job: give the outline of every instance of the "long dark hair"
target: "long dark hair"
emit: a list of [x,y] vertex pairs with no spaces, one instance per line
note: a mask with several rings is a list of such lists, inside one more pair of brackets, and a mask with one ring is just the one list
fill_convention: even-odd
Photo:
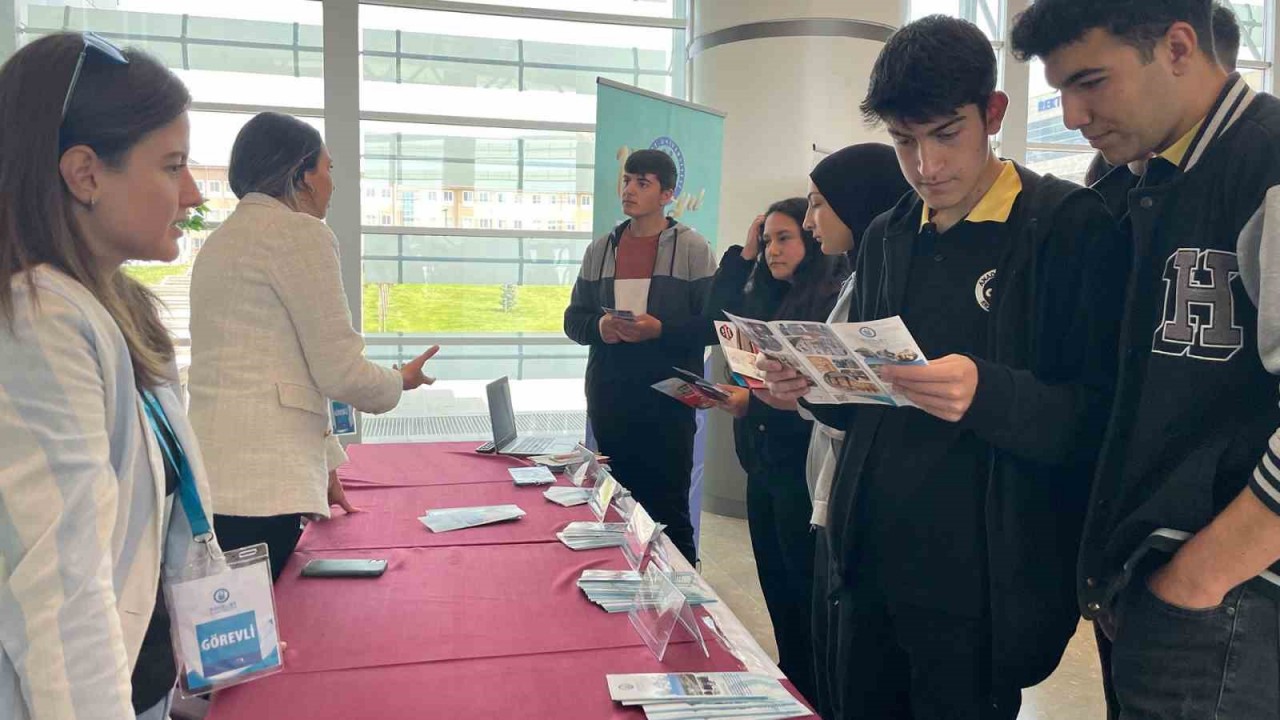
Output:
[[297,205],[297,192],[302,186],[305,173],[315,169],[324,146],[320,134],[315,128],[292,116],[274,112],[263,112],[250,119],[239,132],[233,145],[229,167],[229,184],[238,199],[249,193],[262,193],[280,200],[291,207]]
[[776,309],[770,319],[825,321],[826,306],[831,298],[838,294],[842,281],[848,275],[847,260],[844,255],[828,256],[822,253],[820,242],[803,225],[809,202],[805,198],[789,198],[771,204],[764,215],[780,213],[795,221],[805,247],[805,256],[797,267],[790,281],[785,281],[774,278],[768,266],[764,244],[762,243],[751,275],[744,289],[751,306],[759,309],[776,304]]
[[160,62],[137,50],[124,50],[128,64],[106,63],[86,58],[64,119],[62,103],[86,39],[79,33],[59,33],[36,40],[13,55],[0,70],[0,230],[0,310],[11,331],[14,323],[14,296],[10,289],[13,278],[24,273],[35,297],[33,268],[46,263],[80,282],[103,305],[119,327],[128,347],[138,383],[151,386],[164,380],[174,353],[172,340],[160,320],[154,294],[119,270],[105,271],[94,257],[75,220],[73,199],[62,178],[59,163],[65,149],[87,145],[110,167],[122,167],[130,150],[152,132],[168,125],[185,113],[192,99],[182,82]]

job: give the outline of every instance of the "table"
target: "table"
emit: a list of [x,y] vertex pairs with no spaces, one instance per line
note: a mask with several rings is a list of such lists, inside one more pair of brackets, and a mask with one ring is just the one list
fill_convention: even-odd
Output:
[[[595,519],[586,505],[566,509],[542,498],[543,488],[514,487],[507,470],[523,461],[475,455],[472,444],[354,445],[347,449],[352,461],[340,470],[350,501],[364,512],[309,524],[275,588],[280,635],[288,644],[282,673],[218,693],[211,704],[208,720],[327,719],[428,720],[432,718],[552,719],[643,718],[642,710],[619,707],[609,699],[604,676],[609,673],[747,670],[782,675],[727,607],[719,602],[697,610],[711,656],[706,658],[682,632],[675,636],[661,664],[643,644],[624,613],[611,615],[586,600],[575,583],[586,568],[626,569],[619,548],[575,552],[559,543],[554,533],[572,521]],[[428,508],[507,503],[517,504],[529,514],[515,522],[438,534],[430,532],[415,519]],[[314,557],[376,557],[388,560],[388,571],[377,580],[300,578],[300,567]],[[677,569],[690,569],[664,537]]]

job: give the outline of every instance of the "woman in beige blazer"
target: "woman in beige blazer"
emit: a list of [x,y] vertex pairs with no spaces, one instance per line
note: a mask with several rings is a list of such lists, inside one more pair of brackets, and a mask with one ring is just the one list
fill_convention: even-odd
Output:
[[436,347],[396,371],[365,360],[363,338],[353,328],[340,274],[336,238],[323,221],[333,188],[330,157],[317,130],[293,117],[264,112],[247,122],[233,145],[229,171],[230,185],[240,202],[235,212],[207,239],[194,264],[191,289],[192,362],[189,377],[190,419],[204,451],[216,511],[214,527],[226,548],[267,542],[274,576],[278,576],[301,533],[301,516],[328,518],[331,502],[351,511],[333,470],[346,458],[330,432],[329,399],[347,403],[364,412],[381,413],[395,408],[403,392],[430,382],[421,369]]

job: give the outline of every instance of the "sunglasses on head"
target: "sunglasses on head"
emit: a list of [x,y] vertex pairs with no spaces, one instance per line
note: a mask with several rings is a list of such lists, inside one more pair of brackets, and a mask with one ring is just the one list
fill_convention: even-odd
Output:
[[83,32],[81,36],[85,45],[80,52],[65,95],[61,117],[64,121],[82,70],[88,57],[92,56],[117,65],[126,65],[130,62],[121,49],[94,32]]

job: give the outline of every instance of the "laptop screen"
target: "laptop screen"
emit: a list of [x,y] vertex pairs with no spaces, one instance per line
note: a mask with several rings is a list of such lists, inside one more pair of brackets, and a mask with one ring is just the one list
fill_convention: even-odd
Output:
[[512,403],[508,378],[505,376],[487,385],[487,393],[489,410],[495,446],[500,451],[508,444],[516,439],[517,434],[515,417]]

